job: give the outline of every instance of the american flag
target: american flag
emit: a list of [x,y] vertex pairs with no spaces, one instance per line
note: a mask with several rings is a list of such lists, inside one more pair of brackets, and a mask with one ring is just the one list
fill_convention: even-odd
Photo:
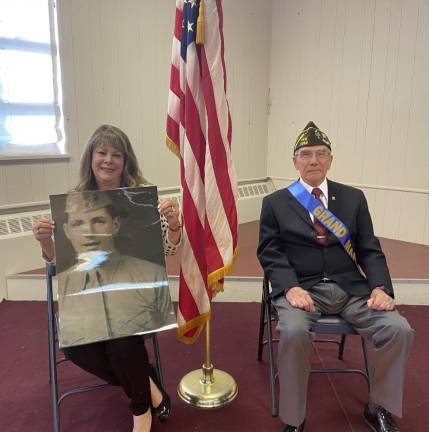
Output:
[[[184,343],[192,343],[198,337],[210,315],[210,302],[215,292],[223,290],[223,278],[231,270],[237,251],[236,175],[231,156],[231,121],[226,94],[226,72],[224,60],[223,21],[221,0],[177,0],[173,45],[167,121],[167,143],[170,149],[180,157],[181,183],[183,191],[183,231],[179,293],[178,320],[179,327],[178,336]],[[196,43],[197,27],[199,35],[204,35],[204,44]]]

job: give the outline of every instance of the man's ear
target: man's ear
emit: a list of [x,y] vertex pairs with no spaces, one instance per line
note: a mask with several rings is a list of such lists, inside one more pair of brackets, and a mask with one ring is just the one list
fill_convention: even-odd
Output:
[[113,220],[113,226],[114,230],[113,234],[117,234],[119,231],[121,224],[121,220],[119,216],[116,216]]
[[328,167],[328,171],[329,170],[332,164],[333,158],[332,154],[330,157],[330,162]]
[[295,154],[292,158],[293,163],[296,169],[298,170],[297,166],[296,165],[296,161],[297,157]]

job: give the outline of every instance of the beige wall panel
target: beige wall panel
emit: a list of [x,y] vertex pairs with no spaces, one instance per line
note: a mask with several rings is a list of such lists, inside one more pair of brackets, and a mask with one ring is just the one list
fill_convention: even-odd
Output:
[[313,96],[315,99],[307,108],[311,109],[314,103],[316,104],[315,119],[317,118],[321,125],[328,130],[333,129],[331,110],[333,88],[333,84],[327,84],[333,82],[335,71],[335,62],[336,52],[335,47],[337,43],[336,34],[337,20],[334,26],[332,20],[337,14],[337,0],[323,1],[320,13],[320,32],[318,41],[318,51],[315,58],[317,59],[317,75],[313,89]]
[[381,230],[379,235],[392,239],[398,239],[399,237],[400,214],[401,214],[400,210],[402,203],[402,197],[403,193],[398,191],[386,191],[386,196],[384,208],[382,209],[383,219]]
[[[403,176],[407,186],[414,188],[420,188],[429,189],[429,145],[427,145],[428,136],[427,129],[421,126],[429,124],[429,82],[428,78],[429,64],[429,1],[426,0],[419,3],[419,8],[417,22],[417,31],[416,35],[414,63],[411,94],[410,110],[406,132],[405,159],[403,166]],[[418,144],[423,142],[423,146]]]
[[[170,74],[172,36],[174,25],[174,15],[169,2],[148,2],[140,12],[141,28],[140,40],[144,50],[140,58],[143,77],[138,95],[141,105],[141,112],[139,121],[140,127],[140,153],[139,158],[144,174],[150,181],[155,182],[161,187],[179,184],[179,160],[168,149],[165,143],[165,131],[167,103]],[[161,173],[159,164],[153,161],[162,160],[163,168]]]
[[246,8],[241,2],[231,1],[223,1],[224,15],[225,59],[227,71],[227,91],[231,113],[233,130],[232,139],[232,152],[236,165],[238,178],[248,178],[266,176],[267,120],[267,109],[269,81],[270,57],[270,35],[271,13],[270,2],[261,2],[253,0],[246,3]]
[[[384,212],[386,200],[386,195],[388,191],[380,189],[375,189],[375,200],[374,204],[370,208],[374,226],[374,232],[379,236],[384,236],[384,227],[385,223],[384,218]],[[368,189],[364,189],[366,194],[366,192]]]
[[402,193],[401,205],[397,207],[396,211],[400,212],[400,220],[399,231],[397,239],[402,240],[407,239],[407,241],[423,244],[424,242],[426,215],[426,208],[429,195],[412,193]]
[[8,162],[4,164],[6,181],[7,199],[7,204],[10,204],[24,202],[31,202],[33,199],[31,187],[31,172],[29,162]]
[[[376,176],[374,184],[380,184],[384,185],[388,184],[388,169],[390,161],[389,157],[391,150],[392,133],[395,101],[395,94],[397,86],[397,72],[401,22],[402,14],[401,3],[393,1],[389,12],[389,16],[388,41],[384,80],[377,84],[384,87],[383,98],[383,102],[381,108],[382,116],[382,120],[379,125],[375,125],[371,133],[379,134],[380,138],[378,144],[373,149],[373,156],[376,162],[375,168],[376,172]],[[380,50],[374,55],[384,55],[384,51]]]
[[[287,81],[284,76],[287,71],[284,63],[287,59],[285,53],[287,41],[282,33],[283,29],[286,6],[286,2],[278,1],[273,2],[272,24],[271,47],[271,59],[271,65],[270,69],[268,110],[269,114],[268,119],[268,139],[271,144],[267,150],[267,165],[272,167],[276,160],[272,155],[275,154],[279,146],[285,145],[284,129],[285,121],[283,107],[284,103],[283,99],[278,96],[285,93],[285,85]],[[284,154],[280,152],[280,157]],[[273,13],[275,9],[277,13]]]
[[[367,0],[363,3],[364,9],[360,11],[361,15],[361,37],[358,45],[356,43],[356,53],[359,52],[359,61],[356,57],[356,69],[359,69],[357,89],[356,112],[354,120],[354,134],[348,137],[351,145],[349,154],[353,154],[353,159],[357,164],[354,169],[350,169],[350,158],[348,154],[344,161],[345,173],[340,176],[348,181],[358,183],[367,183],[362,178],[362,167],[365,163],[364,152],[364,143],[367,137],[368,105],[371,83],[371,76],[373,56],[374,22],[375,8],[376,0]],[[353,65],[353,57],[349,60]],[[347,94],[347,89],[345,89],[345,94]]]
[[428,195],[426,200],[425,219],[425,226],[423,230],[423,240],[424,244],[429,244],[429,225],[427,222],[429,219],[429,197]]
[[73,46],[73,37],[70,7],[70,1],[61,1],[57,3],[58,16],[59,40],[61,64],[63,108],[64,119],[66,152],[71,155],[67,168],[69,180],[69,187],[75,186],[80,153],[78,129],[78,121],[75,85]]
[[6,172],[5,166],[4,165],[0,165],[0,205],[4,205],[8,203],[7,194]]
[[414,146],[408,146],[407,135],[409,124],[411,97],[411,90],[413,85],[416,44],[416,37],[418,10],[417,1],[408,0],[402,3],[402,9],[401,24],[399,32],[399,37],[397,67],[395,73],[395,84],[391,130],[390,144],[388,158],[386,161],[385,184],[404,187],[409,186],[403,168],[406,152]]
[[103,118],[99,119],[97,124],[91,125],[91,132],[95,129],[100,122],[119,126],[121,119],[121,100],[119,90],[119,79],[118,75],[119,61],[119,39],[118,24],[117,20],[118,8],[125,5],[113,0],[109,0],[102,3],[98,1],[94,3],[94,10],[98,12],[99,16],[98,26],[101,49],[101,55],[99,58],[100,63],[95,70],[100,70],[100,79],[103,85],[102,90],[103,97],[98,103],[103,105],[104,112]]
[[[116,26],[104,18],[107,15],[106,10],[115,10],[113,2],[107,1],[101,8],[97,2],[88,2],[88,20],[91,24],[88,30],[88,41],[91,65],[91,95],[95,102],[92,108],[95,121],[99,124],[106,122],[105,95],[105,74],[108,74],[111,69],[116,67],[115,57],[116,49]],[[112,16],[115,16],[113,11]]]
[[[296,56],[298,82],[296,86],[297,92],[297,97],[294,104],[299,112],[308,112],[308,120],[314,118],[316,111],[314,96],[317,91],[318,72],[320,59],[319,54],[319,46],[321,27],[321,15],[322,2],[306,0],[302,2],[301,11],[300,15],[303,17],[302,21],[300,40],[300,49]],[[312,86],[307,84],[312,82]]]
[[386,130],[385,126],[387,113],[384,110],[384,105],[387,94],[389,90],[386,87],[386,81],[388,61],[390,51],[389,49],[391,42],[391,32],[395,30],[395,25],[392,26],[391,11],[391,0],[375,2],[373,35],[371,51],[371,66],[370,85],[368,95],[368,99],[366,125],[364,130],[365,138],[362,142],[363,149],[362,160],[359,161],[360,181],[367,184],[376,184],[379,170],[385,169],[383,155],[386,151],[386,141],[384,137]]
[[375,210],[377,203],[377,191],[373,189],[365,188],[361,188],[366,198],[373,223],[374,229],[374,233],[375,231],[376,235],[381,235],[377,233],[381,232],[377,229],[378,227],[378,223]]
[[[342,86],[344,63],[344,42],[346,31],[347,5],[346,1],[337,2],[335,15],[331,15],[331,21],[326,23],[327,26],[332,26],[335,30],[334,37],[333,60],[333,69],[332,80],[323,83],[324,85],[332,88],[331,97],[329,104],[329,111],[330,119],[328,127],[324,126],[318,119],[314,118],[315,123],[323,129],[331,137],[334,147],[334,154],[337,154],[337,150],[343,144],[337,141],[339,134],[339,120],[338,115],[340,111],[342,96],[341,92]],[[331,169],[331,178],[337,178],[338,165],[335,161]],[[323,54],[326,48],[321,45],[320,49]],[[329,45],[327,49],[328,53],[332,46]],[[339,160],[341,160],[341,153],[338,153]],[[312,83],[308,85],[314,85]]]
[[270,97],[271,103],[269,123],[269,140],[267,166],[269,175],[288,176],[295,174],[294,166],[290,164],[293,145],[298,131],[302,129],[308,119],[308,115],[297,118],[298,89],[299,71],[298,64],[301,53],[302,25],[302,15],[301,2],[297,0],[288,2],[278,0],[273,2],[273,15],[271,62]]
[[[46,201],[47,193],[45,177],[45,170],[46,168],[44,163],[40,163],[40,161],[32,161],[29,163],[30,175],[31,180],[30,184],[32,195],[32,201]],[[64,172],[61,174],[64,175]],[[66,168],[67,171],[67,165]]]
[[356,170],[350,169],[350,155],[354,156],[355,160],[360,160],[361,151],[355,152],[357,148],[356,142],[362,125],[358,122],[363,120],[359,117],[359,103],[362,93],[366,96],[368,83],[367,74],[368,63],[367,56],[371,54],[368,48],[368,30],[366,24],[366,2],[347,1],[346,4],[343,43],[341,52],[342,62],[342,68],[341,79],[339,83],[339,102],[337,106],[336,124],[334,136],[336,162],[334,171],[336,177],[343,179],[348,182],[356,181]]
[[156,83],[156,78],[151,70],[147,68],[144,59],[150,57],[153,53],[153,46],[149,47],[141,38],[141,28],[146,23],[141,21],[142,16],[139,6],[140,2],[130,1],[126,9],[118,5],[115,18],[117,33],[116,37],[117,53],[117,65],[118,79],[117,84],[120,103],[120,127],[125,130],[139,155],[144,154],[140,137],[142,113],[142,90],[147,82]]
[[[93,63],[90,34],[90,30],[92,23],[90,20],[89,10],[91,3],[85,0],[79,0],[70,2],[70,9],[72,24],[71,29],[73,37],[73,53],[62,53],[65,55],[73,55],[74,61],[75,89],[75,93],[77,108],[77,125],[80,137],[86,139],[94,128],[96,107],[99,102],[93,96]],[[63,84],[67,86],[68,82]],[[71,146],[76,143],[70,143]]]
[[[69,179],[67,175],[68,161],[58,162],[54,162],[46,161],[44,165],[45,171],[44,175],[45,179],[46,187],[48,194],[58,194],[67,192],[70,189],[76,185],[74,183],[70,185]],[[46,196],[45,201],[49,198]]]

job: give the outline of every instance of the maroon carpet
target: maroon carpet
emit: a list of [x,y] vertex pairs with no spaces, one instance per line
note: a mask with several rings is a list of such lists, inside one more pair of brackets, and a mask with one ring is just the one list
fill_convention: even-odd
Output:
[[[215,366],[232,374],[238,382],[240,396],[231,404],[219,410],[200,410],[187,406],[177,398],[175,389],[180,378],[186,373],[201,366],[204,351],[203,338],[191,347],[177,342],[172,331],[159,336],[166,386],[173,398],[173,413],[167,423],[155,423],[155,432],[222,431],[279,432],[280,420],[271,418],[270,409],[268,372],[266,354],[262,363],[256,362],[257,336],[259,305],[255,303],[214,303],[213,308],[213,362]],[[42,302],[15,302],[5,301],[0,304],[1,357],[0,361],[0,432],[39,432],[52,431],[47,356],[46,304]],[[365,380],[357,375],[311,375],[306,432],[362,432],[367,430],[362,420],[362,410],[368,396]],[[399,421],[402,431],[422,432],[429,430],[429,307],[404,306],[399,308],[417,331],[407,371],[404,411],[404,418]],[[116,387],[70,397],[64,401],[61,410],[62,432],[130,432],[132,427],[126,399]],[[70,364],[60,365],[60,381],[63,389],[70,385],[96,382],[93,378]],[[363,364],[359,337],[348,337],[344,363],[359,367]],[[326,344],[320,344],[313,360],[331,366],[336,364],[334,348]]]

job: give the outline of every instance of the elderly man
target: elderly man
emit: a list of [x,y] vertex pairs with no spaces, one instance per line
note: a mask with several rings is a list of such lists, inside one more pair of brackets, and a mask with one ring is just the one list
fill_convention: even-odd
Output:
[[299,432],[304,430],[308,378],[310,369],[309,354],[311,343],[310,327],[321,314],[339,314],[355,328],[373,348],[369,353],[370,395],[364,413],[364,420],[372,431],[381,432],[399,431],[391,413],[401,417],[405,365],[414,333],[408,323],[395,309],[392,284],[385,257],[373,232],[373,226],[364,194],[359,190],[327,179],[326,175],[332,163],[331,144],[327,136],[311,121],[298,137],[294,147],[293,163],[300,174],[300,179],[288,187],[270,194],[263,201],[260,222],[258,257],[271,282],[273,303],[279,315],[278,329],[280,336],[278,356],[280,391],[280,414],[283,432]]
[[121,225],[121,218],[116,212],[107,192],[101,190],[69,194],[66,199],[66,210],[67,220],[63,227],[65,235],[70,241],[76,253],[78,263],[59,274],[59,282],[60,342],[63,347],[116,338],[175,326],[176,321],[172,307],[165,268],[151,262],[134,257],[120,254],[115,250],[114,239]]

